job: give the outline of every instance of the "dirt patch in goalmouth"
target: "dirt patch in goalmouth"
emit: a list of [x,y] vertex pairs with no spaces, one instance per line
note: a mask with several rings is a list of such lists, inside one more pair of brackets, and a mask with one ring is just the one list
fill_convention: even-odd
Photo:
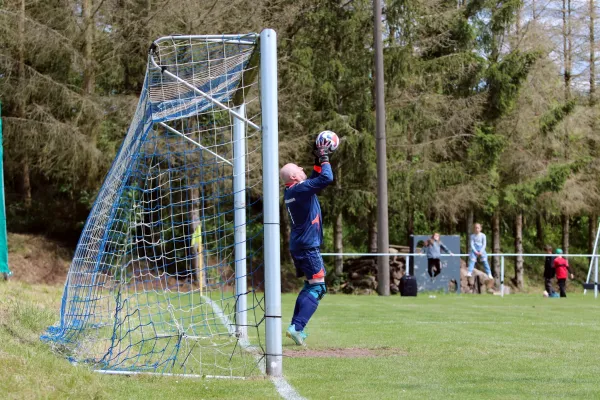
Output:
[[406,356],[408,353],[398,348],[386,347],[384,348],[376,348],[372,349],[364,348],[329,348],[316,350],[304,348],[296,350],[284,350],[284,356],[294,358],[353,358],[378,357],[401,356]]

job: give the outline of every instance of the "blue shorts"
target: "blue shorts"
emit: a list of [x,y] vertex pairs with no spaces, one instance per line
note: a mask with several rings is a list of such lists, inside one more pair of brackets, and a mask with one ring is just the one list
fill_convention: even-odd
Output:
[[313,248],[311,249],[307,249],[291,251],[291,254],[298,277],[304,276],[308,280],[313,279],[324,278],[326,273],[322,257],[321,257],[319,248]]

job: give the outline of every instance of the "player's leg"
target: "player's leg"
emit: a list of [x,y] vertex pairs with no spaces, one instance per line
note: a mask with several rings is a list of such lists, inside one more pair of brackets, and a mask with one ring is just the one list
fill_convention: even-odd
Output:
[[434,275],[433,275],[434,277],[440,274],[441,272],[441,263],[440,259],[434,259],[434,267],[433,269]]
[[566,279],[558,279],[558,283],[560,291],[560,297],[567,297],[565,288],[566,286]]
[[472,276],[472,273],[474,269],[476,261],[477,261],[477,257],[472,251],[469,255],[468,273],[467,274],[468,277]]
[[551,295],[555,292],[554,291],[551,278],[545,278],[545,289],[549,296],[553,296]]
[[[287,336],[293,339],[296,344],[300,345],[304,345],[303,338],[297,330],[296,332],[294,321],[296,320],[301,308],[301,299],[302,291],[301,291],[296,301],[293,314],[290,325],[287,330],[286,335]],[[291,253],[291,254],[294,265],[296,269],[296,276],[299,277],[305,276],[305,271],[304,273],[305,265],[304,255],[302,252],[296,253]]]
[[324,280],[325,272],[323,261],[318,250],[311,249],[296,253],[292,255],[296,268],[303,271],[307,280],[304,285],[297,298],[291,324],[288,329],[286,335],[294,340],[296,344],[302,345],[307,335],[303,331],[308,322],[318,307],[320,301],[326,293],[326,287],[324,282],[319,282],[309,283],[308,280]]
[[430,258],[427,259],[428,263],[428,273],[431,278],[433,278],[434,274],[434,270],[433,272],[434,266],[434,259]]
[[481,261],[484,267],[485,271],[485,272],[491,280],[493,278],[488,260],[487,254],[484,250],[482,253],[481,251]]
[[324,282],[325,272],[324,264],[322,258],[318,249],[309,249],[304,252],[302,259],[302,268],[306,274],[307,281],[304,286],[297,299],[298,311],[292,321],[297,331],[302,331],[318,307],[320,301],[326,293],[326,287]]
[[296,302],[296,307],[297,311],[292,318],[292,322],[285,335],[289,337],[298,345],[303,345],[307,335],[304,331],[307,324],[316,311],[320,301],[326,292],[326,288],[325,283],[315,283],[311,284],[305,281],[305,284],[298,296]]
[[304,286],[297,298],[298,313],[292,318],[292,325],[294,325],[296,331],[300,332],[304,330],[309,321],[316,311],[321,300],[326,292],[325,283],[316,283],[312,284],[305,282]]

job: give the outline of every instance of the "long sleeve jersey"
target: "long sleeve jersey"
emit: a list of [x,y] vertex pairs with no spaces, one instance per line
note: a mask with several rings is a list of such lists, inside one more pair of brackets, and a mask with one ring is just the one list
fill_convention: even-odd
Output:
[[291,225],[290,250],[293,251],[320,247],[323,239],[322,220],[321,208],[317,196],[319,192],[333,182],[333,172],[329,163],[324,163],[320,167],[316,165],[310,178],[302,182],[286,187],[284,194],[284,203],[290,217]]
[[486,236],[484,233],[480,232],[479,234],[473,234],[470,236],[470,240],[471,252],[480,252],[485,251],[486,247]]
[[554,269],[555,267],[556,273],[556,278],[559,279],[567,279],[568,277],[568,272],[570,272],[570,268],[566,259],[561,256],[558,256],[554,259],[553,264]]
[[445,253],[449,254],[450,252],[446,246],[440,241],[434,241],[433,243],[428,246],[425,246],[421,249],[421,253],[423,253],[427,254],[427,258],[434,259],[438,259],[441,257],[441,253],[442,249]]

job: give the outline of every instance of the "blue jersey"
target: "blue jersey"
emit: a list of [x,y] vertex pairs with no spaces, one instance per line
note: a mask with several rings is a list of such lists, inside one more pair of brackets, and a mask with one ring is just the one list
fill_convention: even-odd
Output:
[[316,166],[310,178],[302,182],[298,183],[286,188],[284,194],[284,203],[290,217],[291,223],[290,251],[314,248],[320,247],[323,239],[321,208],[316,194],[333,182],[333,175],[330,163],[323,163],[320,168]]

